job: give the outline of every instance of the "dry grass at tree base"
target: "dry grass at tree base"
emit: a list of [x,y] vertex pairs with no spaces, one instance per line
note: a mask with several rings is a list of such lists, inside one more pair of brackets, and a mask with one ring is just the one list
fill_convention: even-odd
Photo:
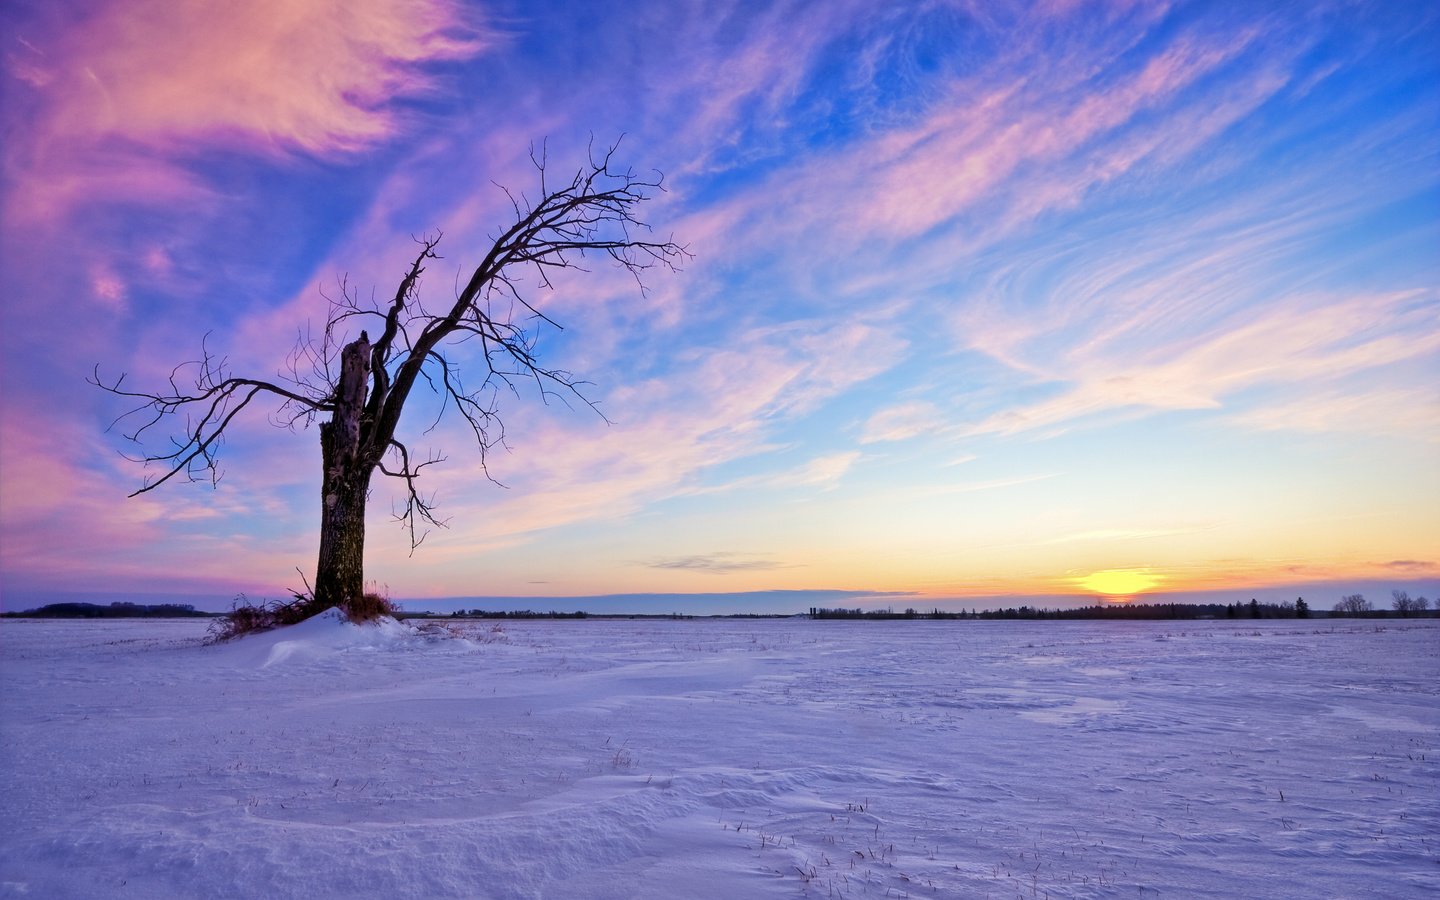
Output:
[[384,617],[396,617],[398,610],[388,598],[376,592],[365,592],[359,599],[340,606],[351,622],[360,623],[367,622]]
[[[209,633],[209,642],[215,643],[300,622],[326,611],[332,606],[319,604],[310,595],[294,593],[290,601],[266,601],[256,604],[241,595],[231,610],[213,624]],[[398,610],[388,598],[374,591],[363,594],[358,600],[338,605],[341,610],[351,622],[362,623],[388,616],[394,617]]]

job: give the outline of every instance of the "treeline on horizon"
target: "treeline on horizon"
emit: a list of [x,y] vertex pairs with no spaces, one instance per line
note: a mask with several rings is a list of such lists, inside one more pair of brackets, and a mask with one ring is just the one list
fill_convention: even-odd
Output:
[[436,614],[432,613],[418,614],[406,614],[413,617],[436,617],[443,615],[453,618],[460,617],[469,618],[502,619],[582,619],[589,618],[593,615],[584,611],[564,612],[557,611],[539,612],[528,610],[492,611],[477,609],[465,610],[461,609],[447,614]]
[[125,602],[114,602],[104,605],[81,602],[63,602],[50,604],[22,612],[6,612],[0,615],[10,618],[148,618],[215,617],[221,614],[196,610],[192,604],[160,604],[150,605]]
[[1326,618],[1333,616],[1382,618],[1428,614],[1425,610],[1385,610],[1372,608],[1347,612],[1315,610],[1301,598],[1294,603],[1260,603],[1253,599],[1247,603],[1209,604],[1159,603],[1133,604],[1100,604],[1070,609],[1050,609],[1026,606],[990,610],[948,611],[937,608],[922,612],[911,607],[899,613],[893,609],[874,610],[812,607],[808,615],[815,619],[890,620],[924,619],[953,620],[1160,620]]

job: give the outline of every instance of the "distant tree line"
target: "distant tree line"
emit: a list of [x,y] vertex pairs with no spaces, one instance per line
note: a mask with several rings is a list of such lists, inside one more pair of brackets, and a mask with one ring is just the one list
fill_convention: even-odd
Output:
[[[892,620],[923,619],[946,620],[1148,620],[1243,619],[1268,619],[1309,618],[1317,614],[1302,597],[1293,602],[1263,603],[1253,598],[1247,603],[1187,604],[1183,603],[1099,604],[1073,609],[1051,609],[1027,606],[987,610],[951,611],[933,608],[924,612],[910,607],[899,613],[892,608],[877,609],[811,607],[808,615],[815,619]],[[1384,617],[1393,613],[1376,609],[1359,594],[1345,597],[1330,612],[1319,615]],[[1424,597],[1412,599],[1404,591],[1394,591],[1393,612],[1401,616],[1429,615],[1430,602]]]
[[116,602],[106,605],[78,602],[64,602],[47,605],[22,612],[6,612],[3,617],[48,618],[166,618],[189,617],[212,617],[218,614],[199,611],[189,604],[163,604],[149,605],[124,602]]
[[1027,606],[981,610],[943,611],[937,608],[922,612],[911,607],[900,613],[892,609],[873,610],[811,607],[810,616],[816,619],[854,619],[877,620],[897,619],[982,620],[1083,620],[1087,619],[1128,620],[1245,618],[1292,618],[1308,615],[1308,607],[1291,604],[1261,604],[1253,600],[1248,604],[1098,604],[1081,608],[1055,609]]
[[539,612],[528,610],[490,611],[479,609],[457,610],[451,613],[450,617],[476,618],[523,619],[584,619],[590,617],[585,611],[563,612],[557,611]]
[[[1334,615],[1375,617],[1387,615],[1387,611],[1378,608],[1360,594],[1345,595],[1332,609]],[[1421,616],[1428,615],[1431,608],[1431,601],[1424,597],[1411,598],[1406,590],[1393,590],[1391,610],[1400,617]]]

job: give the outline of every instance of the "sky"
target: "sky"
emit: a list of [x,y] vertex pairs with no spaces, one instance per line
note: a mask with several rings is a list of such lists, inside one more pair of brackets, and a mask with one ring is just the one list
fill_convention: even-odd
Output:
[[205,344],[238,373],[274,379],[303,329],[321,327],[340,280],[366,295],[392,295],[422,234],[444,233],[423,296],[447,303],[508,218],[504,191],[536,191],[531,149],[543,147],[553,172],[578,169],[592,144],[665,183],[639,215],[694,254],[679,273],[572,272],[529,297],[564,329],[538,333],[544,361],[580,375],[602,415],[520,393],[504,398],[506,449],[481,461],[462,426],[415,397],[400,430],[410,444],[446,456],[424,476],[443,520],[416,551],[392,517],[396,485],[377,480],[370,503],[366,578],[397,599],[500,597],[537,608],[614,594],[688,611],[795,611],[812,605],[981,606],[1165,599],[1305,598],[1318,609],[1356,591],[1387,607],[1390,589],[1440,595],[1440,13],[1428,4],[1163,2],[466,2],[455,0],[328,0],[21,2],[3,6],[3,180],[0,191],[0,603],[11,610],[58,596],[283,597],[314,571],[320,506],[318,430],[277,427],[266,409],[229,430],[219,484],[173,484],[128,500],[147,472],[122,454],[142,451],[109,425],[128,407],[86,382],[93,375],[156,388]]

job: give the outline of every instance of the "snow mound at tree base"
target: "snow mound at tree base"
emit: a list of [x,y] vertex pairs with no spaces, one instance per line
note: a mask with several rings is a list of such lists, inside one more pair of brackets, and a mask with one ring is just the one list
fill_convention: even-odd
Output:
[[416,629],[393,618],[383,617],[364,623],[352,623],[340,609],[332,608],[296,624],[238,638],[221,646],[221,653],[237,665],[267,668],[272,666],[319,659],[343,653],[370,652],[410,648],[425,641]]

